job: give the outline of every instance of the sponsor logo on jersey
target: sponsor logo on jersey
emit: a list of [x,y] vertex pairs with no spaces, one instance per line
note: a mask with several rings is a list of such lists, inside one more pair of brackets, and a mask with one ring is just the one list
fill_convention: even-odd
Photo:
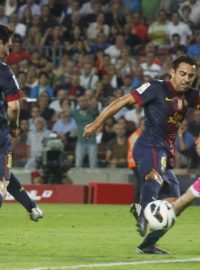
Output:
[[138,88],[135,90],[140,94],[141,94],[151,85],[149,84],[151,83],[147,82],[143,84]]

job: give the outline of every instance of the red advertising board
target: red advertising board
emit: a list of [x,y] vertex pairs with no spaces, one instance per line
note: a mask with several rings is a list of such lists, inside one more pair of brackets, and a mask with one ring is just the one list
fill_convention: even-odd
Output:
[[[79,185],[28,185],[24,185],[25,190],[29,193],[30,197],[34,200],[41,203],[85,203],[87,200],[87,186]],[[15,202],[14,198],[9,194],[8,194],[5,201],[8,202]]]

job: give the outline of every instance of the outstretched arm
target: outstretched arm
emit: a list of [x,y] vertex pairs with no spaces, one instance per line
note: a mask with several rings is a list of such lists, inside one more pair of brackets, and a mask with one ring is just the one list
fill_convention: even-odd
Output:
[[105,120],[106,120],[111,117],[122,108],[125,106],[135,104],[135,101],[132,95],[130,94],[128,94],[115,100],[103,111],[101,113],[95,120],[95,121],[90,124],[86,126],[85,125],[83,136],[87,138],[88,137],[96,133],[97,129],[101,126],[101,124],[105,122]]

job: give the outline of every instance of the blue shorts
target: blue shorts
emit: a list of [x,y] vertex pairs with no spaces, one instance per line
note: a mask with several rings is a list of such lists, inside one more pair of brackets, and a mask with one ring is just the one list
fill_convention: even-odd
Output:
[[150,172],[154,169],[158,171],[164,181],[163,187],[161,188],[159,196],[159,199],[174,197],[179,197],[180,195],[180,191],[179,182],[173,171],[173,170],[167,168],[167,152],[163,147],[159,147],[153,148],[145,146],[141,143],[136,143],[134,150],[133,156],[135,161],[142,180],[140,180],[144,182],[144,177]]

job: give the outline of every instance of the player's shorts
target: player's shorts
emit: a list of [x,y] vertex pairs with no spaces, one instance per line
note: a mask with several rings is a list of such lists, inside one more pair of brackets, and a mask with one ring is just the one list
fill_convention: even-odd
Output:
[[160,191],[159,198],[160,199],[173,197],[177,197],[176,198],[180,196],[180,189],[179,182],[172,170],[166,168],[167,164],[167,151],[163,148],[159,147],[155,148],[151,148],[143,145],[142,143],[139,143],[135,145],[134,150],[134,159],[136,162],[137,167],[142,179],[150,172],[154,169],[157,170],[162,177],[164,181],[164,184]]
[[200,198],[200,176],[193,184],[190,188],[190,189],[194,195],[195,197]]

